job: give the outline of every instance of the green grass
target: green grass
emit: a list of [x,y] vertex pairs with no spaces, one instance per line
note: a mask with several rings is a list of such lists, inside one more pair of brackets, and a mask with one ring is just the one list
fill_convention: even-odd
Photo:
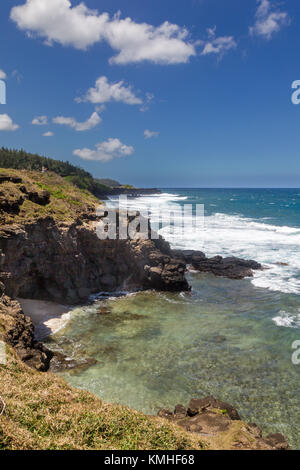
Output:
[[0,417],[0,449],[4,450],[31,449],[49,449],[56,450],[71,449],[142,450],[140,449],[159,450],[202,449],[206,447],[199,437],[186,433],[179,428],[158,417],[147,416],[123,406],[106,404],[86,391],[73,389],[60,378],[50,373],[40,373],[30,369],[19,360],[12,349],[7,346],[8,358],[6,366],[0,365],[0,393],[6,404],[5,414]]

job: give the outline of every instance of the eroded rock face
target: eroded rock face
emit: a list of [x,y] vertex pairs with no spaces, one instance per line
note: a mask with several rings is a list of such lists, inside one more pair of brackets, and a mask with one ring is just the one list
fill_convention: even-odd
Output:
[[186,263],[191,265],[191,269],[201,272],[209,272],[217,276],[226,277],[232,279],[242,279],[246,277],[253,277],[253,270],[259,270],[263,269],[262,265],[252,260],[246,260],[234,257],[230,257],[224,258],[220,256],[216,256],[208,259],[203,252],[190,250],[173,250],[173,255],[181,259]]
[[[75,222],[63,223],[54,221],[51,217],[45,217],[30,223],[1,225],[0,230],[0,280],[2,288],[0,306],[0,314],[5,325],[5,341],[16,349],[19,355],[27,364],[40,370],[46,370],[49,364],[49,352],[42,344],[34,342],[34,328],[30,319],[25,316],[18,302],[11,300],[19,297],[27,299],[49,300],[71,305],[86,301],[91,294],[103,291],[109,292],[126,289],[154,289],[174,291],[188,290],[189,286],[185,278],[185,264],[180,260],[176,260],[172,256],[169,244],[160,237],[155,240],[138,238],[133,240],[127,239],[112,239],[102,240],[97,237],[96,229],[99,219],[92,211],[81,215]],[[27,190],[24,194],[38,204],[46,204],[49,196],[47,192],[29,194]],[[128,222],[132,221],[132,215]]]
[[208,444],[213,444],[214,448],[257,450],[289,450],[290,448],[284,436],[280,434],[273,434],[263,438],[261,429],[254,423],[246,424],[242,421],[236,409],[229,404],[221,401],[212,396],[209,396],[202,399],[192,399],[186,409],[183,405],[177,405],[173,412],[167,408],[159,411],[158,416],[164,418],[173,422],[185,429],[186,431],[198,434],[207,439]]
[[38,205],[44,206],[50,203],[50,193],[44,190],[42,191],[37,191],[30,189],[23,184],[22,184],[22,178],[0,174],[0,210],[9,214],[17,214],[20,212],[20,208],[23,204],[26,199]]
[[96,222],[91,220],[80,220],[72,224],[57,224],[50,217],[34,223],[22,226],[7,225],[0,229],[0,249],[5,256],[2,260],[0,279],[6,285],[6,294],[13,298],[18,297],[53,301],[74,304],[85,300],[93,293],[101,291],[113,291],[118,289],[135,288],[177,291],[190,289],[185,278],[185,263],[172,257],[170,247],[163,239],[153,240],[101,240],[97,237],[95,227]]
[[14,348],[19,356],[27,365],[40,371],[45,371],[48,369],[52,354],[43,344],[35,341],[34,338],[34,327],[30,318],[25,316],[18,301],[14,301],[5,295],[3,283],[0,283],[0,338]]

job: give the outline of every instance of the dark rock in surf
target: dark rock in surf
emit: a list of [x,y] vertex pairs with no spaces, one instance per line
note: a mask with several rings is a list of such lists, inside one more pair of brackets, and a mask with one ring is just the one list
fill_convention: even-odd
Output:
[[253,270],[261,270],[263,269],[262,265],[252,260],[246,260],[235,257],[228,257],[224,258],[220,256],[216,256],[208,259],[203,252],[190,250],[173,250],[173,256],[183,260],[186,263],[191,265],[191,269],[201,272],[208,272],[218,276],[226,277],[232,279],[242,279],[246,277],[253,277]]

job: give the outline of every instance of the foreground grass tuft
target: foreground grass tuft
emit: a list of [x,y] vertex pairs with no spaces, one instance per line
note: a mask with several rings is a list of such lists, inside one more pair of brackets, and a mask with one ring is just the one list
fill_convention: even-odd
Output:
[[13,350],[7,347],[7,365],[0,365],[0,394],[3,398],[7,407],[5,413],[0,418],[0,449],[24,450],[39,449],[66,449],[145,450],[160,450],[201,449],[205,447],[198,437],[190,435],[182,431],[177,427],[159,418],[147,416],[123,406],[106,404],[89,393],[84,391],[72,388],[60,378],[50,373],[40,373],[28,368],[16,356]]

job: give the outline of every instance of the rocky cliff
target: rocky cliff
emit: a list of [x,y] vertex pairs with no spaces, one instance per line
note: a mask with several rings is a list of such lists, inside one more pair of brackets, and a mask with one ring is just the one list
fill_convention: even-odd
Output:
[[[40,357],[42,364],[36,365],[40,369],[47,366],[48,357],[33,340],[33,330],[30,320],[25,318],[18,303],[9,299],[21,298],[46,300],[74,304],[86,301],[91,294],[101,291],[113,291],[123,289],[154,289],[174,291],[188,290],[189,286],[185,278],[185,262],[174,259],[168,244],[160,237],[155,240],[138,238],[132,239],[99,240],[96,231],[100,218],[95,214],[99,201],[92,196],[68,183],[56,175],[52,174],[43,175],[35,172],[21,172],[17,174],[12,170],[1,170],[0,178],[0,281],[5,288],[1,298],[2,317],[7,312],[11,324],[15,321],[17,330],[12,332],[12,327],[7,331],[8,322],[3,321],[6,326],[6,333],[4,337],[12,345],[16,345],[20,355],[32,365],[37,361],[32,361],[32,354]],[[19,323],[26,332],[20,333]]]

